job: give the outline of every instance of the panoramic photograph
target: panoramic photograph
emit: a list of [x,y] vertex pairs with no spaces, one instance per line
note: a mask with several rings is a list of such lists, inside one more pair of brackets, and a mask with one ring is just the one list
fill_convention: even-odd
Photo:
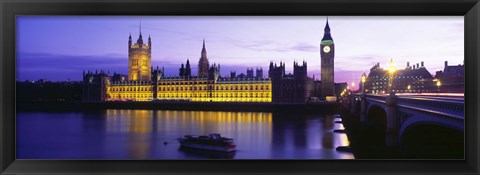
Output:
[[180,160],[201,159],[454,159],[464,159],[465,134],[464,117],[464,16],[16,16],[16,159]]

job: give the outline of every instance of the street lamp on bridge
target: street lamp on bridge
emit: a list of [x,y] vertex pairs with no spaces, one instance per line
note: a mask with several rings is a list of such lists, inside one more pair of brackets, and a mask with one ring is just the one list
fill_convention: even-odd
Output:
[[441,83],[439,79],[436,84],[437,86],[437,92],[439,93],[440,92],[439,89],[441,85]]
[[361,78],[362,86],[362,93],[365,93],[365,87],[366,77],[365,73],[363,73]]
[[388,92],[391,93],[393,92],[393,76],[396,71],[395,65],[394,64],[393,59],[391,59],[388,71],[389,73],[389,79]]

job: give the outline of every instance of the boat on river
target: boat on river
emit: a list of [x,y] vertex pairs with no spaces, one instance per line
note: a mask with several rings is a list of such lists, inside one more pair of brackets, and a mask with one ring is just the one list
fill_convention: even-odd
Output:
[[236,146],[233,142],[232,138],[221,137],[221,135],[217,133],[213,133],[206,136],[186,135],[182,138],[177,139],[180,143],[182,147],[214,151],[227,152],[231,152],[236,150]]

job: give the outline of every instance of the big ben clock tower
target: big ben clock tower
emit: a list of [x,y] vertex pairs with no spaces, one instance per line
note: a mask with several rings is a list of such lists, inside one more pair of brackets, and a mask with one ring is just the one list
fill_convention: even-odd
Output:
[[334,44],[333,40],[331,36],[330,29],[328,21],[328,16],[327,19],[326,25],[324,31],[324,35],[321,41],[320,47],[321,63],[321,89],[322,97],[333,96],[335,95],[334,90],[334,53],[335,49],[334,48]]

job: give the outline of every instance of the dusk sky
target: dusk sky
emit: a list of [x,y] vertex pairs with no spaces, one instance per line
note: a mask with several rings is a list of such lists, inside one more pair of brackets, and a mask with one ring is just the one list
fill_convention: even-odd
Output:
[[[192,72],[196,75],[203,39],[205,37],[209,63],[221,64],[221,74],[226,77],[232,69],[239,73],[245,73],[248,67],[263,68],[264,76],[268,76],[269,61],[286,63],[286,73],[293,72],[293,61],[308,62],[308,76],[320,79],[320,42],[323,36],[326,16],[264,17],[247,16],[243,17],[219,16],[131,16],[18,16],[17,21],[17,80],[21,81],[28,80],[47,79],[52,81],[81,80],[83,70],[108,70],[127,75],[128,67],[128,37],[131,32],[134,43],[138,39],[140,19],[142,24],[142,33],[145,42],[150,34],[152,41],[152,65],[165,68],[167,76],[177,76],[180,65],[189,59],[193,67]],[[448,61],[450,65],[462,64],[464,59],[464,16],[446,17],[423,17],[329,16],[329,22],[335,46],[335,82],[358,82],[362,72],[368,73],[370,68],[377,62],[385,69],[388,65],[389,60],[393,58],[397,68],[403,69],[409,60],[411,64],[423,62],[433,76],[437,70],[443,70],[444,61]]]

